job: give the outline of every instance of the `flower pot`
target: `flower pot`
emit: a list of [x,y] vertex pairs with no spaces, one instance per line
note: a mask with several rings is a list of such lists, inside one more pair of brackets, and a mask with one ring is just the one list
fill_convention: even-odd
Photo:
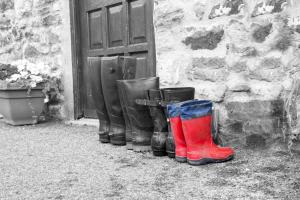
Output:
[[35,88],[31,90],[30,94],[27,94],[27,89],[0,89],[0,114],[2,114],[5,122],[12,125],[21,125],[34,124],[38,123],[38,116],[42,113],[44,104],[44,94],[42,93],[42,89],[37,89]]

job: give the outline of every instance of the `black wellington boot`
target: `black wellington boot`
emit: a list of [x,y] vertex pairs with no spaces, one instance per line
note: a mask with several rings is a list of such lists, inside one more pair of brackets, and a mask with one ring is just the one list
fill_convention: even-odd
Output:
[[[195,88],[191,87],[182,87],[180,88],[165,88],[161,89],[161,93],[163,101],[162,104],[162,106],[166,107],[167,104],[172,103],[180,102],[194,99],[195,93]],[[168,121],[168,134],[166,142],[166,151],[168,155],[168,157],[173,158],[175,158],[175,147],[173,135],[171,129],[170,123]],[[166,110],[165,108],[165,113],[168,118],[168,115]]]
[[124,102],[127,109],[128,114],[132,128],[132,140],[133,150],[137,152],[150,151],[151,149],[151,140],[153,133],[153,127],[154,127],[150,113],[148,107],[141,105],[136,104],[136,99],[147,99],[147,91],[151,89],[159,89],[159,77],[152,77],[150,78],[145,78],[129,80],[119,80],[118,82],[119,90],[122,90],[124,92],[125,100]]
[[117,80],[134,76],[135,74],[135,65],[131,65],[136,62],[129,61],[129,58],[121,57],[118,56],[114,57],[103,57],[101,60],[102,69],[101,67],[101,76],[102,86],[105,102],[106,107],[110,122],[109,132],[110,142],[115,145],[126,145],[125,121],[124,118],[117,87]]
[[101,62],[101,58],[99,57],[89,57],[88,59],[89,69],[90,81],[92,93],[92,97],[95,105],[97,114],[99,121],[99,138],[100,142],[104,143],[108,143],[110,142],[109,133],[109,119],[106,108],[105,103],[102,87],[101,80],[101,69],[102,67]]
[[151,145],[153,153],[156,156],[164,156],[167,154],[166,151],[166,141],[168,133],[168,127],[167,120],[166,116],[164,112],[164,108],[160,105],[162,100],[161,95],[161,91],[158,89],[150,89],[152,90],[148,90],[148,98],[146,99],[137,99],[136,102],[141,105],[143,105],[149,107],[150,113],[154,126],[154,130],[153,135],[151,141]]
[[[117,82],[118,89],[118,93],[120,100],[121,105],[123,113],[123,115],[125,123],[125,132],[126,142],[126,146],[128,150],[132,150],[133,149],[132,144],[132,129],[128,114],[127,109],[125,105],[125,94],[123,90],[122,90],[119,82]],[[124,77],[122,78],[125,80],[133,79],[135,78],[136,66],[136,58],[132,57],[124,57],[123,70]]]

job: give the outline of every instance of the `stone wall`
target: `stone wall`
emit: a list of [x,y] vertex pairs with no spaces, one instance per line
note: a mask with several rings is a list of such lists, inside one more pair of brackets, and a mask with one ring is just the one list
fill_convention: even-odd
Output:
[[196,98],[209,99],[215,101],[215,106],[219,111],[220,131],[226,142],[235,145],[245,145],[251,147],[265,147],[277,140],[282,139],[283,107],[283,98],[291,89],[295,77],[299,77],[300,65],[300,1],[293,0],[173,0],[155,0],[154,20],[157,56],[157,70],[163,86],[194,86],[196,90]]
[[[62,12],[66,12],[62,8],[62,0],[0,0],[0,63],[8,63],[12,64],[21,60],[26,60],[38,64],[39,70],[45,72],[54,77],[61,78],[62,74],[63,57],[62,50],[62,37],[64,34]],[[59,113],[61,109],[61,105],[52,105],[51,110],[52,114]]]

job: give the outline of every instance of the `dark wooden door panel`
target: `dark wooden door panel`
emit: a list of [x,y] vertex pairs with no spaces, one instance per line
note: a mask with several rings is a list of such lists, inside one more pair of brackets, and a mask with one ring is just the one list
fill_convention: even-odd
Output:
[[155,75],[155,57],[153,25],[152,19],[153,5],[153,0],[79,0],[80,19],[81,39],[81,69],[82,73],[81,84],[81,97],[83,106],[82,110],[84,117],[96,118],[95,106],[91,94],[89,82],[88,66],[87,57],[96,57],[122,55],[131,55],[137,57],[137,78],[153,76]]

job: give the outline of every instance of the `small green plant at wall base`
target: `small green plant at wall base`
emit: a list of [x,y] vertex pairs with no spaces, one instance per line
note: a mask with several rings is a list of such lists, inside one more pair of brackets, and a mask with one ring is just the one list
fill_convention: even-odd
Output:
[[294,79],[293,81],[293,85],[291,91],[286,95],[284,105],[284,116],[285,122],[283,126],[283,131],[285,139],[286,142],[287,140],[288,145],[288,149],[291,155],[293,155],[292,153],[292,149],[294,144],[298,139],[299,141],[300,133],[300,124],[299,113],[297,113],[297,107],[299,103],[300,95],[300,79]]

